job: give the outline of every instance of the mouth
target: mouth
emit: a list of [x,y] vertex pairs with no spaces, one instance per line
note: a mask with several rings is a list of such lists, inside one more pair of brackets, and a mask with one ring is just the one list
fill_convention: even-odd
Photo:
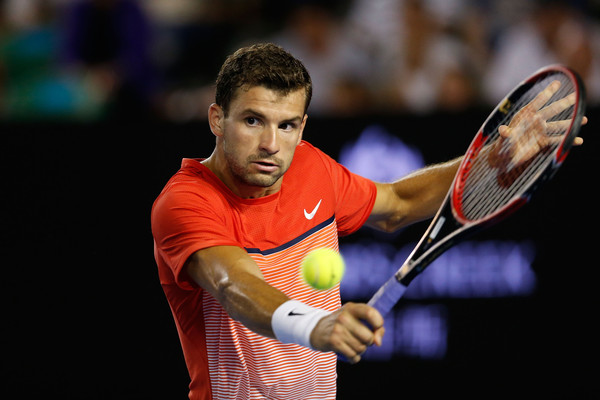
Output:
[[273,172],[277,170],[278,170],[279,166],[278,164],[272,161],[264,160],[256,160],[252,162],[256,167],[259,171],[266,172]]

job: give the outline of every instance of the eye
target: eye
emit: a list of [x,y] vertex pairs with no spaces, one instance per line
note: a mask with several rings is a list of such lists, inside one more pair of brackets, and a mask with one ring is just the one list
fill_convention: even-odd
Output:
[[288,122],[286,122],[281,124],[280,123],[279,127],[281,130],[288,131],[294,130],[296,128],[295,124]]
[[258,118],[254,117],[247,117],[246,120],[246,124],[251,126],[255,126],[259,125],[260,122]]

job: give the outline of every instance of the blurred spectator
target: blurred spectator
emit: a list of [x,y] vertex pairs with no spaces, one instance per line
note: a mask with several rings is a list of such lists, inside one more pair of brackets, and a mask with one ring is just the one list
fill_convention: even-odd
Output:
[[[454,31],[453,23],[463,2],[458,0],[447,3],[430,0],[356,0],[350,17],[355,26],[359,26],[376,49],[376,53],[373,58],[378,61],[379,73],[374,75],[378,80],[373,82],[380,94],[380,107],[389,111],[404,111],[418,113],[426,113],[438,110],[461,110],[473,105],[477,98],[477,86],[478,66],[464,41],[469,31]],[[473,28],[477,25],[469,25]]]
[[592,104],[600,104],[600,29],[597,22],[587,18],[575,2],[555,0],[536,0],[531,12],[504,29],[500,34],[486,73],[483,81],[486,99],[491,103],[497,103],[516,84],[538,69],[549,64],[560,63],[570,66],[580,73],[586,84],[588,101]]
[[386,86],[387,95],[385,98],[392,108],[419,113],[426,113],[442,109],[457,110],[465,109],[474,103],[476,94],[475,90],[474,69],[470,63],[467,47],[456,37],[445,31],[445,27],[423,0],[403,0],[401,4],[401,38],[397,42],[398,47],[393,50],[385,75],[390,80]]
[[187,86],[196,86],[214,79],[214,75],[222,61],[218,55],[223,53],[229,41],[230,36],[234,34],[235,27],[231,26],[222,1],[212,0],[183,1],[179,0],[175,1],[150,0],[146,6],[160,35],[155,47],[156,59],[159,64],[164,80],[164,84],[168,87]]
[[35,121],[51,119],[85,119],[94,118],[97,108],[93,98],[78,81],[61,72],[56,63],[56,56],[58,48],[58,39],[54,4],[47,0],[6,0],[0,6],[0,117],[5,120],[16,120]]
[[155,95],[157,78],[151,56],[152,27],[151,22],[136,0],[74,0],[66,5],[61,23],[62,35],[62,60],[71,72],[86,79],[87,83],[93,87],[97,96],[105,106],[105,119],[133,120],[150,117],[155,105]]
[[162,78],[163,103],[165,115],[169,120],[184,121],[206,117],[208,106],[214,101],[213,84],[219,69],[226,56],[231,53],[233,43],[239,40],[246,40],[250,37],[263,35],[268,26],[273,25],[263,15],[266,0],[145,0],[144,5],[153,21],[158,33],[158,37],[154,47],[154,53]]
[[372,63],[365,49],[359,46],[355,32],[346,28],[343,17],[337,14],[335,8],[327,2],[309,1],[300,1],[297,6],[292,8],[286,19],[286,24],[282,30],[266,40],[280,45],[300,59],[311,73],[314,88],[310,111],[312,115],[356,115],[371,112],[371,83],[374,72]]
[[178,122],[206,118],[207,107],[214,99],[213,81],[225,55],[241,45],[259,41],[272,41],[283,46],[301,59],[311,71],[315,89],[310,115],[351,116],[385,112],[428,113],[438,111],[459,111],[476,106],[492,106],[521,80],[540,67],[553,63],[564,63],[576,69],[585,79],[589,104],[600,106],[600,3],[584,0],[297,0],[282,2],[278,0],[0,0],[0,118],[28,120],[73,118],[91,120],[101,118],[146,120],[156,111],[163,118]]

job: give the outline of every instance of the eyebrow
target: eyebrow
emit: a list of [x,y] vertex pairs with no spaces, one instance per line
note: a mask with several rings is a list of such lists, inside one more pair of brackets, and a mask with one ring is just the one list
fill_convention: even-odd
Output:
[[[251,108],[250,108],[243,110],[242,115],[245,114],[251,114],[256,116],[262,119],[267,119],[265,115],[262,113]],[[296,123],[300,123],[302,120],[303,116],[296,116],[291,118],[282,120],[280,123],[292,123],[292,122]]]

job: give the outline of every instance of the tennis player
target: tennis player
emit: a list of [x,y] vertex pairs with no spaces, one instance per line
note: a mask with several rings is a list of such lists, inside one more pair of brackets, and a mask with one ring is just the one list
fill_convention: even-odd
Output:
[[299,270],[302,259],[311,250],[320,247],[338,248],[338,237],[353,233],[366,223],[381,230],[390,231],[432,216],[440,205],[457,170],[458,160],[427,167],[393,183],[377,183],[354,174],[302,138],[312,93],[311,78],[302,63],[280,47],[270,44],[259,44],[240,49],[226,59],[217,77],[215,102],[208,109],[209,126],[216,139],[214,150],[207,158],[183,159],[181,168],[169,181],[154,203],[151,216],[156,258],[161,283],[173,313],[191,380],[189,399],[336,399],[336,352],[356,364],[368,346],[381,344],[384,333],[382,316],[367,304],[341,303],[338,287],[323,291],[313,290],[302,281]]

